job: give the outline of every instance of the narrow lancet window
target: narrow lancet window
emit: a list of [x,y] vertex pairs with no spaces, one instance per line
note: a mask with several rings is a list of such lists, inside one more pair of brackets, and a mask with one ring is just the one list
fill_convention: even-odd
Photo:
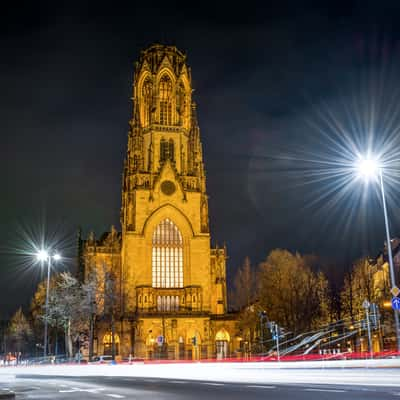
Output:
[[165,75],[161,78],[159,86],[160,106],[160,125],[172,125],[172,84],[171,79],[167,76],[169,75]]
[[142,110],[143,119],[142,123],[143,127],[146,127],[150,125],[151,112],[152,104],[152,84],[149,78],[147,78],[143,84],[142,89],[142,102],[143,112]]
[[161,139],[160,144],[160,162],[164,162],[168,159],[172,161],[176,160],[175,159],[174,142],[173,138],[168,141],[164,140],[166,139]]

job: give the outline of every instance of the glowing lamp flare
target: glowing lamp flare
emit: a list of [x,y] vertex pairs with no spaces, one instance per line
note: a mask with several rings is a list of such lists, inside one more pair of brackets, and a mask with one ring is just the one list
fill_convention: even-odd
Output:
[[47,251],[43,250],[40,250],[37,254],[36,256],[39,261],[43,261],[47,260],[49,255],[48,255]]
[[55,253],[55,254],[51,256],[46,250],[40,250],[36,255],[37,260],[40,261],[45,261],[49,259],[49,257],[53,258],[56,262],[57,261],[61,260],[61,256],[59,253]]
[[368,180],[376,178],[378,174],[380,166],[377,160],[372,158],[360,158],[357,162],[355,167],[358,174],[358,175],[366,180]]

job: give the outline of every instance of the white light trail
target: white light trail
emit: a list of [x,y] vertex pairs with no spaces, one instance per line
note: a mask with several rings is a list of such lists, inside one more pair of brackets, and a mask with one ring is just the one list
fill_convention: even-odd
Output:
[[[179,379],[206,382],[215,385],[221,385],[225,383],[240,383],[248,385],[268,385],[293,383],[310,384],[345,385],[380,386],[387,386],[400,387],[400,359],[389,359],[371,360],[365,360],[294,362],[284,362],[279,364],[273,362],[225,363],[227,362],[203,363],[161,364],[103,365],[66,365],[19,367],[6,367],[0,368],[0,376],[14,374],[66,376],[71,377],[98,376],[111,377],[135,377],[156,383],[158,379],[174,380],[179,377]],[[72,387],[68,390],[79,389],[76,387]]]

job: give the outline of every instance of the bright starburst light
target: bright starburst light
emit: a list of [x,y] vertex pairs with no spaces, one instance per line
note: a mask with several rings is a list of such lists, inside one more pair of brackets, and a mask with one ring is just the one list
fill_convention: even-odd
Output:
[[355,166],[357,173],[360,178],[364,179],[364,181],[368,182],[372,180],[376,180],[379,173],[380,165],[379,166],[379,161],[374,158],[370,157],[361,157],[356,161]]
[[58,271],[69,268],[73,265],[76,249],[76,230],[68,224],[61,222],[57,224],[46,224],[45,217],[40,217],[35,222],[26,220],[18,222],[15,227],[14,231],[10,232],[10,237],[6,244],[0,248],[0,259],[8,268],[8,278],[11,286],[19,289],[24,288],[24,292],[28,293],[35,289],[37,284],[45,278],[49,256],[52,258],[51,267],[54,271]]
[[[285,118],[275,123],[277,134],[273,142],[269,133],[257,133],[249,168],[249,190],[254,206],[270,225],[270,231],[289,228],[284,224],[287,220],[292,235],[297,235],[310,249],[318,249],[328,243],[343,241],[346,250],[353,246],[359,255],[360,246],[366,250],[371,249],[370,245],[382,243],[383,233],[381,196],[378,182],[379,172],[383,173],[388,208],[394,233],[400,229],[400,211],[398,199],[400,195],[400,80],[397,73],[400,57],[395,56],[391,59],[380,60],[379,53],[373,63],[362,71],[344,70],[340,82],[318,98],[305,100],[298,113],[285,114]],[[283,215],[279,221],[274,215]],[[273,222],[280,225],[271,226]]]
[[45,250],[41,250],[37,253],[37,257],[38,261],[44,261],[48,259],[49,255],[47,251]]

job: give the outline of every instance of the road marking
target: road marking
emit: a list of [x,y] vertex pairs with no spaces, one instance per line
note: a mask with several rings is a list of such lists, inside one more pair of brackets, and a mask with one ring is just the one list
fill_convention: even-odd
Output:
[[185,384],[188,382],[182,381],[168,381],[168,383],[179,384]]
[[348,392],[345,390],[327,389],[321,389],[309,388],[307,389],[303,389],[306,391],[313,391],[324,392],[328,392],[341,393]]
[[221,383],[217,383],[205,382],[201,382],[199,383],[205,385],[218,386],[222,386],[225,384]]
[[86,392],[91,393],[98,394],[99,391],[103,391],[106,389],[102,388],[96,388],[86,389],[74,387],[72,387],[72,388],[64,390],[59,390],[59,393],[65,393],[82,392]]
[[121,395],[115,394],[106,394],[106,396],[114,398],[124,398],[126,397]]
[[274,389],[277,387],[275,386],[256,385],[247,385],[247,387],[252,388],[261,388],[270,389]]

